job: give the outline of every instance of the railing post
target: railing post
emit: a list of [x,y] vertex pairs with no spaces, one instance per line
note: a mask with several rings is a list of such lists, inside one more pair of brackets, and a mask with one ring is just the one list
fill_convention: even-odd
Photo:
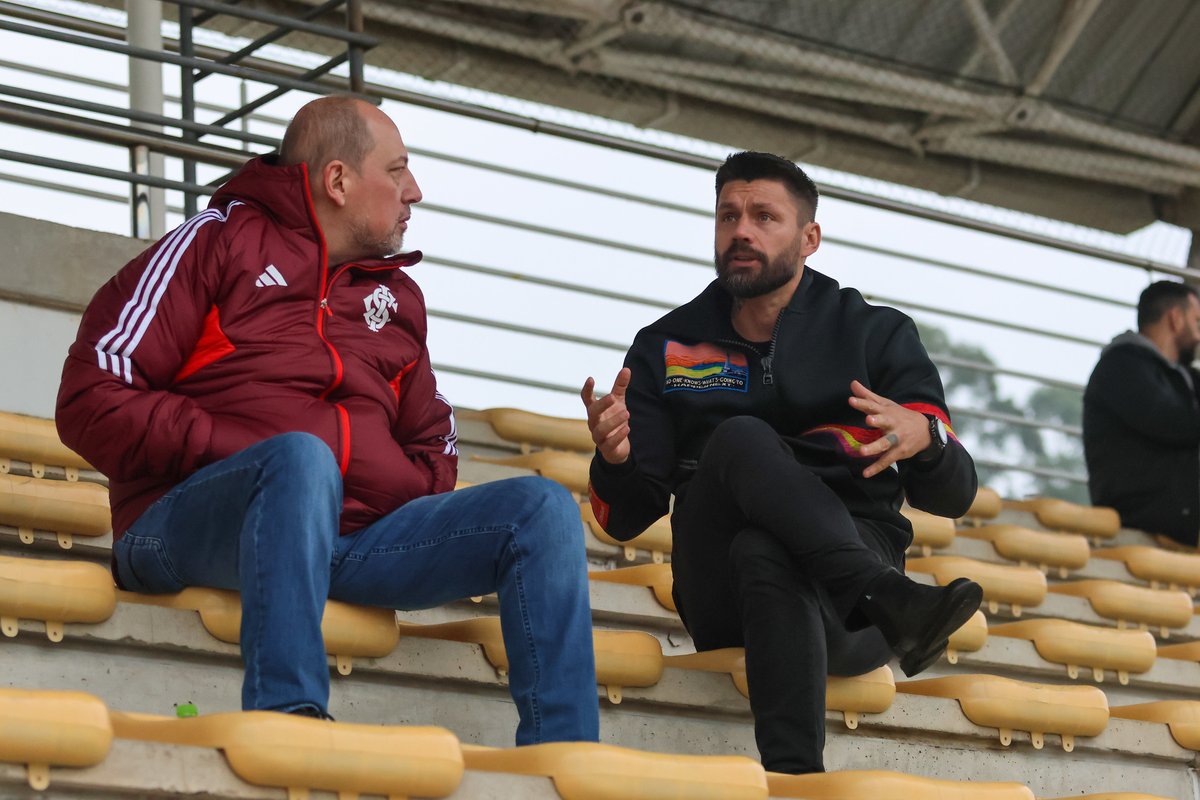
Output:
[[[166,233],[166,203],[164,189],[140,184],[131,184],[131,234],[137,238],[160,239]],[[130,109],[163,115],[163,93],[162,64],[155,61],[130,57],[128,61],[129,80],[128,102]],[[161,29],[162,9],[159,3],[142,0],[126,0],[128,43],[133,46],[157,51],[162,49]],[[130,171],[140,175],[164,177],[164,157],[143,145],[130,147]],[[150,124],[134,122],[132,126],[160,132],[162,127]]]
[[[180,98],[182,119],[195,122],[195,98],[194,94],[195,80],[194,68],[189,62],[180,65]],[[178,5],[180,33],[179,44],[179,54],[185,58],[190,59],[196,57],[193,37],[194,25],[194,11],[190,6]],[[195,215],[198,209],[197,197],[194,193],[184,192],[184,217],[189,218]],[[183,182],[196,184],[196,164],[194,160],[184,158],[183,163]],[[193,143],[198,141],[198,135],[186,129],[181,132],[181,138],[186,142]]]
[[[350,41],[347,45],[349,53],[349,73],[350,91],[357,94],[365,94],[364,65],[363,47]],[[353,33],[363,33],[364,27],[364,21],[361,0],[347,0],[347,16],[348,30]]]

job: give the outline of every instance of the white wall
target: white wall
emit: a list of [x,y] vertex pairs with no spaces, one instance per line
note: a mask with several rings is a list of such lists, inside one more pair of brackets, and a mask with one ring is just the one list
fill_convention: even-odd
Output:
[[62,366],[68,347],[74,339],[80,318],[80,314],[36,307],[0,300],[0,410],[48,418],[52,418]]

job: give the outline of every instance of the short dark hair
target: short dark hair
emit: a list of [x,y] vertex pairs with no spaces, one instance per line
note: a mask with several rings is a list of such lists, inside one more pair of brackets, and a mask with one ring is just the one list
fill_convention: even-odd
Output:
[[1189,297],[1200,297],[1195,287],[1176,281],[1164,280],[1153,283],[1141,292],[1137,305],[1137,323],[1140,331],[1159,321],[1172,308],[1186,304]]
[[775,180],[781,182],[798,203],[801,209],[808,208],[808,221],[814,221],[818,203],[819,193],[815,184],[800,167],[791,161],[773,154],[751,151],[743,151],[729,155],[716,174],[715,187],[718,200],[724,185],[730,181]]

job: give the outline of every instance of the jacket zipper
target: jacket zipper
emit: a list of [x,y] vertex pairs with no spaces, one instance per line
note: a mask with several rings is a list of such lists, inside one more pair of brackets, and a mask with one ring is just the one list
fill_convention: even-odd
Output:
[[[333,317],[329,301],[333,286],[343,273],[357,265],[353,263],[347,263],[338,268],[331,278],[322,284],[322,296],[318,304],[317,325],[318,334],[328,349],[334,362],[335,370],[334,381],[320,394],[319,399],[324,400],[341,385],[344,375],[343,363],[336,349],[325,335],[323,324],[325,316]],[[341,451],[339,459],[339,465],[342,476],[346,474],[350,461],[351,440],[350,419],[348,412],[341,403],[334,404],[339,417],[339,431],[341,438]],[[371,268],[361,267],[367,271],[390,270],[394,267],[379,267]],[[324,245],[322,251],[324,261]],[[327,264],[324,271],[327,272]]]
[[759,349],[749,342],[741,340],[718,339],[717,343],[734,345],[743,348],[748,348],[760,356],[760,361],[763,371],[763,384],[769,386],[774,385],[773,362],[778,336],[786,309],[782,309],[777,319],[772,332],[767,354],[763,355]]

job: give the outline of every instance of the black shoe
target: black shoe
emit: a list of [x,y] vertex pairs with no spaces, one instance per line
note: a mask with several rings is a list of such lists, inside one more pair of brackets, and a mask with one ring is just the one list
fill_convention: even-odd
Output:
[[944,587],[925,586],[912,581],[898,571],[892,571],[872,581],[859,602],[859,607],[870,621],[880,629],[894,654],[900,658],[900,666],[906,676],[911,677],[925,670],[938,660],[948,645],[948,638],[972,617],[981,605],[983,598],[982,586],[968,579],[960,577]]

